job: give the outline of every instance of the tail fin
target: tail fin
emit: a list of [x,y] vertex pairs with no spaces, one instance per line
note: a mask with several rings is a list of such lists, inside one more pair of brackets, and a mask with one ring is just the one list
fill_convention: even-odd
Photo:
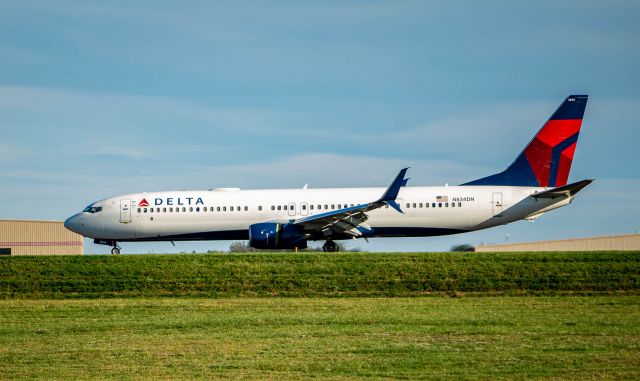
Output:
[[570,95],[560,106],[510,166],[503,172],[466,183],[461,185],[495,185],[518,186],[549,187],[566,186],[588,97],[587,95]]

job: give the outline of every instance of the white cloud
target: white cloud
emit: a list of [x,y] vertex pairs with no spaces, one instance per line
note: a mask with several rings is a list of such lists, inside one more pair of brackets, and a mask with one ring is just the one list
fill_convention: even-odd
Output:
[[20,147],[14,145],[10,145],[5,143],[0,143],[0,163],[10,162],[18,160],[23,156],[24,152]]
[[[63,116],[72,120],[91,120],[95,123],[100,123],[102,117],[111,122],[133,117],[139,121],[141,116],[152,120],[156,117],[160,119],[168,117],[177,120],[196,120],[208,123],[214,127],[241,128],[248,130],[255,130],[266,127],[279,118],[293,118],[297,116],[296,112],[246,107],[217,107],[192,101],[169,97],[85,92],[66,89],[31,86],[22,86],[0,85],[0,108],[4,108],[8,111],[22,111],[49,116]],[[114,124],[109,127],[118,131],[122,126]],[[83,128],[91,130],[91,126],[84,125]]]

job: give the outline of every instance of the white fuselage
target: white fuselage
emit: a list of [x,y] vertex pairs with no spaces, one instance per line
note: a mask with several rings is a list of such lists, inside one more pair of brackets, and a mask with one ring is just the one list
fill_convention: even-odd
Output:
[[[100,240],[121,241],[225,240],[247,239],[249,226],[256,223],[267,222],[285,223],[304,217],[374,201],[384,192],[385,188],[333,188],[329,189],[277,189],[255,190],[221,189],[198,191],[151,192],[121,195],[96,202],[86,211],[77,214],[68,219],[64,226],[85,236]],[[553,199],[538,199],[529,196],[546,189],[533,187],[491,186],[446,186],[442,187],[402,187],[396,200],[404,213],[400,213],[388,206],[368,212],[367,229],[363,230],[363,237],[408,236],[429,236],[467,232],[505,224],[527,218],[534,218],[541,213],[570,203],[572,197]],[[310,240],[324,238],[310,236]],[[349,237],[334,237],[341,240]]]

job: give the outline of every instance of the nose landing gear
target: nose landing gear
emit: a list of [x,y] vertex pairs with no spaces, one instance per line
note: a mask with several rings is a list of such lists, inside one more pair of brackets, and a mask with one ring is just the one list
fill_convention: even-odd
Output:
[[112,246],[111,253],[112,254],[120,254],[120,252],[121,248],[117,245],[117,241],[112,240],[94,239],[94,244],[96,244]]

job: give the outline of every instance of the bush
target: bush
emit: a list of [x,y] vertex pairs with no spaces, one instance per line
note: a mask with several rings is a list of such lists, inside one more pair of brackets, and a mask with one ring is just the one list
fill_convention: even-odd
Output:
[[475,248],[471,245],[467,244],[459,244],[451,247],[450,251],[453,252],[475,252]]

